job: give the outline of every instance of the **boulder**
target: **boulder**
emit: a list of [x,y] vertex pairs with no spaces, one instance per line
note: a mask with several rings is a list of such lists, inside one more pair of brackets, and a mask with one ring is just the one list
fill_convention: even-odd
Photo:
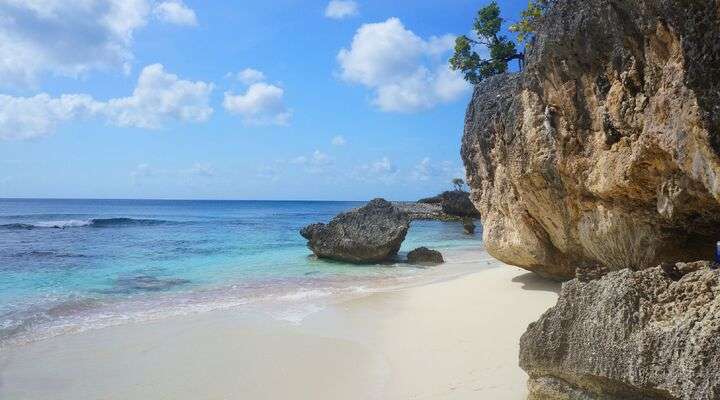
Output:
[[438,251],[429,249],[426,247],[419,247],[409,252],[407,256],[409,263],[414,264],[438,264],[445,263],[442,254]]
[[480,215],[474,204],[471,202],[469,193],[464,191],[447,191],[442,194],[442,201],[441,203],[443,212],[447,214],[462,217],[479,217]]
[[464,233],[468,235],[471,235],[475,233],[475,229],[476,227],[474,223],[472,218],[471,218],[465,217],[467,218],[463,218],[463,225]]
[[522,73],[496,76],[476,86],[466,114],[461,153],[472,200],[483,217],[483,241],[489,253],[500,260],[556,279],[572,279],[577,265],[600,264],[612,269],[653,267],[663,261],[712,258],[714,240],[720,236],[720,52],[720,4],[719,0],[688,1],[666,0],[554,0],[538,28]]
[[530,325],[520,341],[520,365],[530,376],[528,387],[530,400],[604,399],[712,400],[720,397],[720,271],[711,269],[709,262],[673,264],[637,271],[627,269],[612,272],[600,278],[587,281],[572,280],[563,285],[557,304]]
[[409,228],[409,219],[407,215],[385,199],[374,199],[361,208],[342,213],[333,218],[328,224],[320,223],[311,224],[301,229],[300,234],[308,240],[308,246],[318,257],[353,263],[374,263],[390,259],[396,255],[404,239]]

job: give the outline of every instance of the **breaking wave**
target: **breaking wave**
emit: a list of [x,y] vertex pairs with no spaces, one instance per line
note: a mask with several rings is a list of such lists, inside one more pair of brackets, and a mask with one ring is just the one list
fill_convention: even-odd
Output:
[[28,223],[13,223],[0,225],[0,228],[5,229],[23,230],[45,228],[56,229],[60,229],[82,227],[94,227],[98,228],[107,227],[138,226],[149,226],[166,224],[170,224],[174,222],[164,220],[152,219],[118,218],[92,218],[81,220],[76,219],[70,220],[44,221]]

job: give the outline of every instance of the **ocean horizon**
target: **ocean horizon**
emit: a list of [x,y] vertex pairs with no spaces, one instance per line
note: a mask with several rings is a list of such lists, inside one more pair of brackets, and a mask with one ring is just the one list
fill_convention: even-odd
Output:
[[482,247],[480,236],[465,236],[458,222],[414,221],[397,260],[378,265],[360,266],[317,259],[306,246],[306,241],[297,233],[301,227],[314,222],[327,222],[338,213],[360,206],[365,202],[341,201],[217,200],[43,199],[0,199],[0,344],[30,341],[50,336],[139,320],[236,307],[268,312],[277,318],[294,322],[319,309],[326,303],[344,296],[358,295],[383,287],[411,284],[414,280],[459,272],[412,267],[402,261],[404,254],[415,247],[426,246],[447,252]]

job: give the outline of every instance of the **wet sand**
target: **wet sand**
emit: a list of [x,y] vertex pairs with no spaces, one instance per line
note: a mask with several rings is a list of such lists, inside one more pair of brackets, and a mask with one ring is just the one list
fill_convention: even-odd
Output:
[[9,400],[22,399],[421,399],[525,399],[526,374],[518,367],[518,341],[527,326],[556,301],[559,284],[542,280],[520,269],[494,262],[495,269],[484,265],[481,271],[450,280],[402,289],[390,290],[335,304],[295,324],[234,309],[124,325],[56,337],[33,343],[4,349],[0,354],[0,398]]

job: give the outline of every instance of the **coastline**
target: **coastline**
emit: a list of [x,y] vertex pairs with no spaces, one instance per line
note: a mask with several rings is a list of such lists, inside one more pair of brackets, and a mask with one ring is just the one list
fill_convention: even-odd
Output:
[[[517,365],[518,341],[527,326],[556,301],[559,285],[542,280],[523,270],[494,261],[490,268],[401,288],[390,288],[333,304],[295,323],[271,318],[266,315],[233,309],[128,324],[61,336],[24,345],[8,347],[0,353],[0,397],[11,399],[131,399],[135,398],[210,399],[238,398],[267,399],[279,398],[356,399],[460,399],[471,398],[524,399],[526,376]],[[451,268],[463,260],[456,259],[440,268]]]

